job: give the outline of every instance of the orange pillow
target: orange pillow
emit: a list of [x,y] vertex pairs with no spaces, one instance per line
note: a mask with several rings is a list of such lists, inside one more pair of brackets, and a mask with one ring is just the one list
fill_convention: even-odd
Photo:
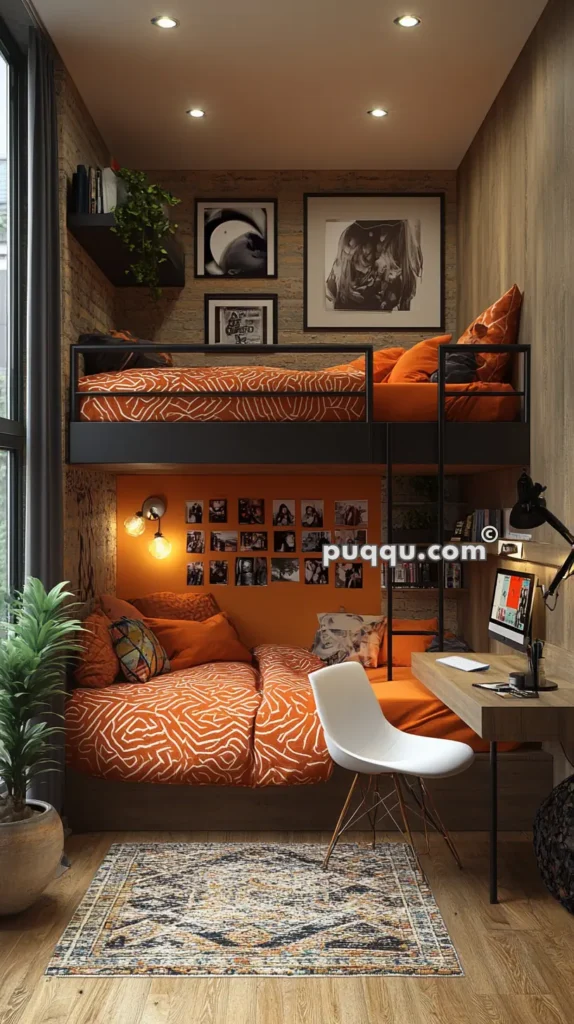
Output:
[[[401,636],[393,635],[392,648],[392,658],[393,666],[411,666],[411,654],[425,652],[432,642],[432,635],[421,635]],[[405,620],[393,619],[393,629],[400,630],[428,630],[434,633],[438,632],[438,618],[434,618],[426,620],[422,619]],[[387,627],[379,652],[379,665],[387,665]]]
[[83,625],[87,632],[80,635],[83,650],[80,654],[80,660],[76,666],[73,674],[76,684],[81,687],[102,688],[113,683],[120,672],[119,661],[114,650],[109,629],[111,622],[100,610],[96,610],[85,619]]
[[141,598],[135,599],[134,604],[139,611],[139,617],[155,617],[164,619],[181,620],[205,621],[219,612],[219,606],[214,596],[210,593],[198,595],[189,595],[170,592],[158,592]]
[[388,383],[413,382],[428,382],[431,374],[438,369],[438,346],[452,342],[452,335],[448,334],[424,340],[405,351],[393,368],[388,378]]
[[252,662],[252,655],[240,640],[233,626],[224,614],[220,613],[202,622],[190,620],[185,621],[156,618],[145,618],[146,624],[158,638],[168,655],[172,671],[183,669],[210,662],[221,661],[231,661]]
[[[458,340],[457,344],[513,344],[517,341],[522,300],[523,296],[516,283],[500,298],[474,320]],[[489,355],[485,353],[478,353],[476,358],[477,366],[476,376],[479,380],[504,382],[511,358],[510,354],[496,353]]]
[[[380,383],[386,380],[395,365],[399,359],[405,352],[404,348],[397,347],[378,350],[373,352],[373,383]],[[355,370],[364,372],[365,368],[365,357],[361,356],[350,363],[329,367],[328,370],[332,372],[341,371],[350,371]]]
[[112,595],[102,595],[99,599],[99,607],[104,614],[110,621],[110,623],[115,622],[122,618],[141,620],[143,616],[136,608],[133,604]]

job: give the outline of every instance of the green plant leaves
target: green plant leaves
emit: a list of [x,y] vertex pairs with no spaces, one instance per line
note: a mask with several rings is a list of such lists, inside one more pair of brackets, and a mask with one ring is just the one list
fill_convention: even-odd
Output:
[[111,230],[117,234],[129,251],[138,255],[126,272],[132,274],[137,283],[148,286],[156,299],[161,295],[158,268],[166,260],[167,254],[163,241],[167,235],[174,235],[177,225],[170,222],[164,208],[177,205],[180,201],[169,191],[156,184],[150,184],[144,172],[122,169],[117,174],[127,185],[127,198],[125,203],[115,209],[115,225]]

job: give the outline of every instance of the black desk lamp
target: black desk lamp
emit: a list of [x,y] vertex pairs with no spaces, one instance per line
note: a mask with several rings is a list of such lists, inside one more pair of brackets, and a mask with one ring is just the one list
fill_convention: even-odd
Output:
[[[558,518],[547,509],[545,499],[541,496],[547,487],[535,482],[524,471],[517,483],[518,500],[510,512],[510,525],[517,530],[528,530],[536,528],[546,523],[555,529],[567,542],[572,547],[563,564],[556,573],[547,589],[541,586],[543,601],[550,611],[554,610],[558,596],[558,587],[563,580],[571,575],[574,567],[574,536]],[[557,685],[549,683],[539,687],[538,683],[539,661],[542,656],[543,646],[542,641],[534,640],[530,644],[529,656],[533,678],[534,689],[555,689]],[[547,601],[555,596],[554,604],[550,605]]]

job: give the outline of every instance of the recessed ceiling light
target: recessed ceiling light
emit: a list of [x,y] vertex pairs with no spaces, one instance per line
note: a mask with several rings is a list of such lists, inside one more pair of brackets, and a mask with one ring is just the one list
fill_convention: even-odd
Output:
[[417,27],[420,23],[420,19],[412,15],[407,14],[394,19],[394,23],[401,27],[406,28],[412,28]]
[[170,16],[166,15],[161,15],[151,19],[152,24],[157,27],[163,29],[172,29],[179,26],[179,22]]
[[377,107],[368,111],[370,115],[376,118],[382,118],[388,115],[388,111],[382,108]]
[[205,117],[205,111],[200,108],[192,108],[187,111],[188,115],[193,118],[197,118],[197,119]]

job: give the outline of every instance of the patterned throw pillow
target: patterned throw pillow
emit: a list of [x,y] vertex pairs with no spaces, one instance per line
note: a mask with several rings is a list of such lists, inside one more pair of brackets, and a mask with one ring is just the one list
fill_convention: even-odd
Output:
[[153,632],[140,620],[123,618],[112,624],[110,631],[115,652],[119,660],[121,672],[125,680],[131,683],[146,682],[153,677],[170,671],[170,665],[166,652]]
[[216,600],[211,593],[196,595],[179,594],[172,592],[158,592],[138,599],[134,599],[133,604],[137,610],[147,618],[156,618],[204,621],[219,613],[220,609]]
[[376,668],[380,646],[384,630],[385,618],[381,616],[372,616],[349,613],[324,613],[318,615],[319,628],[315,636],[311,651],[328,665],[335,664],[348,660],[359,661],[366,668]]

